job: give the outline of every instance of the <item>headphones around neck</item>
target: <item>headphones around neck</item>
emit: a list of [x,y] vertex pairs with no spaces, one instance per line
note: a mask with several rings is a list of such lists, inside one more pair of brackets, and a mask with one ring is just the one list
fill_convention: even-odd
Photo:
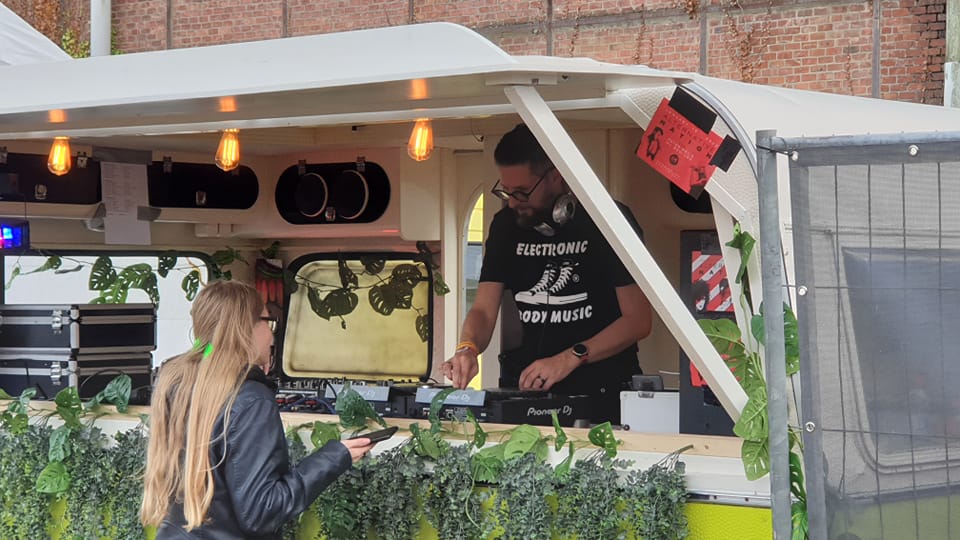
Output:
[[556,198],[549,219],[533,227],[536,231],[545,236],[551,237],[555,235],[558,229],[568,222],[574,217],[577,207],[577,200],[572,193],[568,192]]

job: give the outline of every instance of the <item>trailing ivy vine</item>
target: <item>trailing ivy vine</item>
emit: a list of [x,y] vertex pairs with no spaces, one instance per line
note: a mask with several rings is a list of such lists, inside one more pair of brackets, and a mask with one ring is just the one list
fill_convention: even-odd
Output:
[[[746,477],[750,480],[760,479],[770,472],[770,462],[767,390],[763,362],[754,343],[762,346],[766,337],[762,304],[758,313],[753,315],[750,322],[750,347],[746,344],[737,323],[728,319],[698,320],[699,325],[734,373],[749,399],[733,429],[734,433],[742,439],[741,456]],[[805,540],[808,528],[805,487],[802,464],[802,441],[798,426],[788,426],[789,442],[789,469],[792,497],[792,540]],[[749,284],[745,270],[756,241],[750,234],[742,230],[738,224],[732,241],[725,244],[740,251],[741,263],[736,276],[736,282],[742,285],[741,302],[747,312],[751,312]],[[785,357],[787,377],[799,372],[799,340],[797,319],[789,305],[784,304]]]
[[[192,301],[198,292],[201,285],[201,273],[199,268],[180,252],[171,250],[158,255],[156,268],[147,263],[139,263],[124,267],[114,267],[112,258],[106,255],[101,255],[91,264],[67,257],[54,254],[48,255],[46,261],[39,267],[29,272],[23,272],[19,260],[14,264],[8,280],[5,284],[5,289],[9,290],[16,278],[20,276],[51,271],[57,274],[79,272],[89,265],[88,289],[98,295],[88,302],[94,304],[121,304],[126,302],[130,289],[138,289],[144,291],[152,303],[159,304],[158,278],[167,278],[170,271],[176,270],[184,274],[181,283],[186,299]],[[211,262],[207,263],[210,279],[232,279],[232,272],[223,268],[237,262],[247,263],[236,249],[227,247],[211,254]],[[184,266],[177,266],[181,256],[187,260]],[[74,264],[68,268],[62,267],[65,260]]]
[[422,341],[426,342],[429,336],[430,316],[426,309],[413,304],[414,290],[421,282],[430,281],[434,295],[441,296],[451,292],[440,273],[438,264],[426,243],[417,241],[418,252],[413,258],[413,262],[396,265],[387,275],[383,275],[386,265],[386,259],[376,256],[362,256],[359,261],[361,268],[351,265],[341,256],[338,261],[339,284],[315,282],[298,273],[286,282],[292,294],[302,287],[306,289],[307,298],[312,311],[318,316],[328,321],[335,317],[340,319],[341,328],[346,328],[345,316],[353,312],[361,302],[358,291],[365,290],[370,307],[376,312],[387,317],[396,310],[414,310],[418,313],[415,322],[415,329]]

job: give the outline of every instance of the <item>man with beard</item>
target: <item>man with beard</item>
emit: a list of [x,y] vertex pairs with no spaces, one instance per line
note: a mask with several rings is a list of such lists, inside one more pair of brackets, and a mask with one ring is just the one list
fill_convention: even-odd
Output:
[[[637,341],[647,336],[651,328],[650,304],[585,210],[580,209],[564,180],[527,126],[521,124],[505,135],[495,149],[494,159],[501,175],[491,192],[508,204],[496,214],[490,226],[476,298],[464,322],[455,355],[442,365],[442,373],[463,389],[478,372],[478,355],[488,346],[497,319],[504,289],[512,291],[523,327],[522,347],[501,355],[501,386],[516,386],[523,390],[547,390],[563,394],[588,394],[593,396],[593,421],[619,421],[619,390],[639,370]],[[639,227],[624,204],[617,204],[640,235]]]

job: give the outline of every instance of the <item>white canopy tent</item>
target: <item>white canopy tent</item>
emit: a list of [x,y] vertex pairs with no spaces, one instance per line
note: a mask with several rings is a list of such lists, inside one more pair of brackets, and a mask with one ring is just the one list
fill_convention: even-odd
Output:
[[16,65],[69,60],[71,57],[59,47],[11,10],[0,2],[0,65]]

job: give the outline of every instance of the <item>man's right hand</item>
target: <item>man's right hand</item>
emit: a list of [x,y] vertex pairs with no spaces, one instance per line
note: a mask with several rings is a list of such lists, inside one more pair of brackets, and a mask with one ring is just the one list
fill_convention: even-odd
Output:
[[452,383],[455,388],[463,389],[467,387],[468,383],[476,376],[479,371],[479,367],[477,355],[472,349],[464,349],[459,351],[452,357],[441,365],[441,373],[446,377],[452,380]]

